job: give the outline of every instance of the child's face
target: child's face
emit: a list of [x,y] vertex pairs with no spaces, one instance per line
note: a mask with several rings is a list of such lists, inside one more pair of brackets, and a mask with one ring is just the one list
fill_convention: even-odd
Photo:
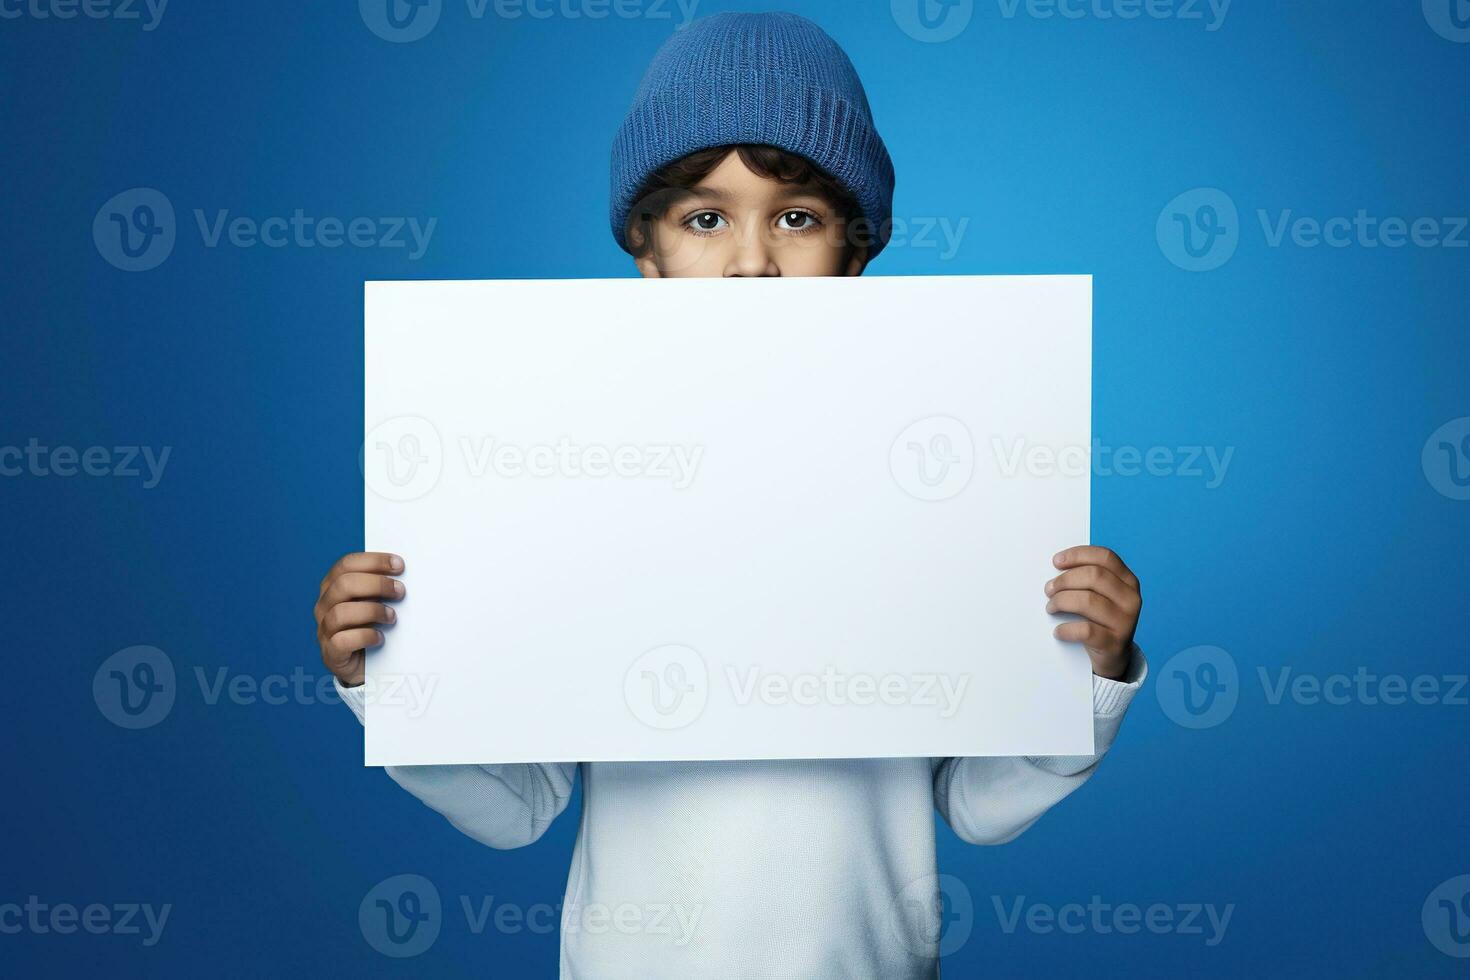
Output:
[[866,259],[861,248],[848,247],[848,232],[841,213],[812,187],[786,183],[754,174],[733,151],[712,171],[653,223],[653,248],[635,262],[645,278],[859,275]]

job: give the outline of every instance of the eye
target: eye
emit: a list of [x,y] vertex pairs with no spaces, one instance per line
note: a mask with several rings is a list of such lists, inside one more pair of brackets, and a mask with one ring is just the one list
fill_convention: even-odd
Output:
[[782,214],[778,220],[777,225],[781,230],[797,232],[804,232],[812,230],[820,224],[820,219],[813,213],[803,210],[790,210]]
[[727,223],[724,217],[715,211],[700,211],[686,218],[684,224],[694,232],[704,234],[712,234],[724,228]]

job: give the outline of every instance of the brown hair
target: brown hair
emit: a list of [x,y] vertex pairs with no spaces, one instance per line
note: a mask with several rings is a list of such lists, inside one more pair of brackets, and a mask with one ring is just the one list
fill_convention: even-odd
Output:
[[758,144],[736,144],[710,148],[689,154],[656,170],[641,185],[629,214],[624,234],[628,249],[636,258],[646,255],[652,246],[652,227],[667,211],[721,164],[732,152],[737,153],[746,167],[758,176],[789,184],[810,185],[838,211],[849,229],[859,229],[857,238],[850,232],[844,237],[849,250],[863,244],[861,229],[864,225],[861,208],[852,194],[828,173],[804,157],[773,146]]

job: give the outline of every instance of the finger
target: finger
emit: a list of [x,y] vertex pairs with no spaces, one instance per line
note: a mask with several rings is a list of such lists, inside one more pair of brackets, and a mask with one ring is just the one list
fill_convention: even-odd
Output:
[[1077,642],[1083,644],[1088,650],[1115,654],[1123,650],[1123,643],[1120,637],[1096,623],[1083,620],[1060,624],[1053,631],[1056,638],[1068,642]]
[[405,590],[401,582],[383,575],[358,572],[348,572],[334,578],[317,604],[323,609],[344,601],[359,599],[398,599],[403,597]]
[[396,622],[396,613],[393,608],[382,603],[361,601],[339,603],[329,608],[323,618],[323,630],[329,636],[347,629],[375,624],[390,624]]
[[1127,633],[1130,617],[1111,600],[1093,591],[1079,590],[1066,590],[1053,595],[1047,606],[1047,613],[1071,613],[1083,616],[1094,623],[1120,634]]
[[379,630],[370,628],[360,628],[340,632],[333,635],[324,647],[324,659],[329,669],[346,667],[354,655],[368,648],[377,647],[383,643],[383,635]]
[[1141,598],[1136,589],[1126,583],[1115,573],[1099,565],[1085,565],[1070,569],[1046,583],[1044,592],[1049,596],[1065,590],[1090,590],[1106,597],[1126,612],[1136,615],[1141,607]]
[[1080,546],[1066,549],[1056,554],[1053,559],[1054,565],[1062,570],[1085,565],[1099,565],[1113,572],[1123,581],[1136,589],[1139,581],[1118,555],[1109,549],[1098,546]]
[[404,568],[404,561],[400,556],[390,553],[372,552],[349,553],[334,563],[320,584],[319,595],[324,594],[333,579],[347,572],[362,572],[382,574],[400,574]]

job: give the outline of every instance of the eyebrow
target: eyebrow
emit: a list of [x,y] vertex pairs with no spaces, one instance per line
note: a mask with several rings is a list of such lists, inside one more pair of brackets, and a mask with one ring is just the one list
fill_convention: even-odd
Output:
[[[809,182],[801,184],[781,184],[780,198],[808,197],[828,201],[827,197],[816,184]],[[703,184],[698,184],[686,189],[688,195],[707,199],[717,202],[728,202],[736,198],[735,194],[722,188]]]
[[727,202],[733,199],[735,195],[730,192],[720,188],[702,184],[697,184],[686,189],[688,194],[721,202]]

